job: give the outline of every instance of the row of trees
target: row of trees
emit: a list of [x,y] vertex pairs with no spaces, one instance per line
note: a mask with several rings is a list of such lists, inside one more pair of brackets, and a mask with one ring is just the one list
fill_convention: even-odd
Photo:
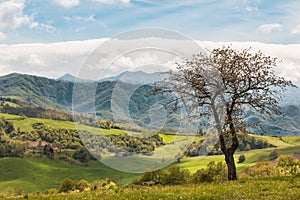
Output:
[[158,184],[163,185],[177,185],[189,183],[195,183],[195,184],[204,182],[221,181],[226,180],[227,174],[226,169],[226,165],[222,162],[217,162],[211,161],[205,169],[200,169],[192,175],[189,170],[185,169],[181,169],[180,167],[176,166],[170,167],[167,171],[161,170],[157,170],[143,173],[141,177],[133,182],[134,184],[143,185],[154,185]]
[[[125,156],[132,153],[141,153],[149,155],[154,151],[156,147],[163,145],[163,141],[161,137],[157,135],[145,138],[136,137],[123,134],[121,135],[110,135],[92,134],[87,131],[82,131],[60,128],[55,128],[46,126],[42,123],[35,123],[31,126],[34,130],[30,132],[22,131],[18,128],[16,131],[12,123],[3,119],[0,122],[0,126],[3,130],[5,135],[8,140],[21,141],[25,144],[26,142],[30,143],[35,141],[38,142],[37,146],[31,148],[34,152],[38,151],[42,155],[46,155],[52,160],[57,153],[63,158],[70,157],[81,162],[87,162],[93,158],[89,152],[90,151],[96,153],[101,159],[101,154],[107,152],[114,153],[118,156]],[[82,140],[84,141],[85,145],[83,145]],[[72,152],[71,154],[65,151]]]
[[[238,134],[238,139],[239,145],[237,149],[239,151],[246,151],[255,149],[259,149],[275,147],[277,147],[271,144],[270,144],[266,141],[264,141],[253,136],[246,135],[242,134]],[[222,152],[220,146],[220,142],[215,143],[217,144],[211,145],[207,145],[203,144],[204,140],[200,140],[199,142],[193,142],[193,144],[189,146],[185,153],[185,155],[191,157],[195,156],[199,156],[201,153],[201,148],[206,148],[202,151],[208,154],[206,155],[218,155],[222,154]]]

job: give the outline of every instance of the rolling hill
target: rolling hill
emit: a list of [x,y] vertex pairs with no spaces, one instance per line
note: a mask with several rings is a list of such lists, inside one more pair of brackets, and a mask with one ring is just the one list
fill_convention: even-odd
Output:
[[[67,75],[56,80],[43,77],[15,73],[0,77],[0,95],[19,99],[29,104],[41,107],[46,108],[70,111],[73,105],[73,110],[80,113],[91,113],[95,112],[102,119],[112,119],[112,109],[116,112],[122,115],[118,117],[125,119],[130,117],[137,125],[146,126],[150,121],[150,117],[149,110],[153,105],[166,99],[166,97],[159,95],[154,96],[150,94],[153,87],[151,83],[159,78],[158,74],[154,73],[150,74],[138,71],[139,72],[125,72],[117,76],[104,79],[98,82],[79,81],[75,83],[76,91],[75,96],[73,91],[74,87],[74,81],[75,77],[71,75]],[[253,113],[248,111],[247,118],[248,121],[257,121],[262,123],[261,128],[251,130],[258,134],[262,133],[266,135],[300,135],[300,100],[299,98],[300,88],[292,88],[287,91],[286,96],[281,104],[284,115],[275,117],[275,119]],[[176,125],[176,116],[173,116],[169,119],[168,126]],[[143,79],[147,84],[142,84]]]

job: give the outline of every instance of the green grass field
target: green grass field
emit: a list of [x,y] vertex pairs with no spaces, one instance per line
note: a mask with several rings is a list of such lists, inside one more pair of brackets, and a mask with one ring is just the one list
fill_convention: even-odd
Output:
[[[32,125],[32,124],[37,123],[37,122],[42,123],[49,127],[58,128],[62,128],[74,130],[76,129],[81,130],[86,130],[92,133],[109,134],[124,134],[125,131],[124,131],[117,129],[111,129],[109,130],[97,128],[80,124],[75,122],[63,121],[47,119],[35,118],[28,118],[22,119],[22,117],[17,115],[6,114],[0,113],[0,118],[4,118],[14,124],[15,128],[20,128],[20,130],[29,132],[33,130]],[[133,132],[127,131],[125,132],[127,133],[131,133]]]
[[28,158],[24,159],[20,158],[0,158],[0,191],[5,191],[7,188],[12,187],[16,189],[20,189],[27,193],[37,191],[44,191],[50,188],[58,188],[58,187],[64,178],[71,178],[78,181],[78,180],[85,179],[89,181],[93,181],[108,178],[115,179],[118,183],[122,184],[126,184],[130,183],[133,178],[138,176],[135,174],[131,174],[122,172],[112,169],[97,161],[92,161],[86,166],[72,165],[66,162],[62,161],[52,161],[45,157],[41,158],[38,157],[34,158]]
[[178,200],[183,199],[196,200],[214,200],[226,200],[230,199],[245,200],[261,199],[272,200],[279,200],[294,199],[296,200],[300,198],[300,187],[297,187],[291,183],[291,177],[282,177],[284,178],[251,180],[243,181],[245,180],[229,182],[230,181],[222,182],[205,183],[197,185],[169,186],[135,187],[121,188],[113,190],[101,190],[89,192],[65,194],[47,195],[37,195],[39,196],[29,195],[27,199],[56,200],[62,200],[60,199],[69,200],[77,199],[79,200],[83,199],[96,200],[104,199],[111,200],[138,200],[142,199],[147,200]]
[[[57,188],[63,179],[67,177],[71,178],[75,180],[85,179],[89,181],[97,180],[105,178],[110,178],[117,179],[120,183],[125,184],[130,183],[132,179],[138,176],[137,174],[131,174],[122,172],[112,169],[97,161],[93,161],[87,166],[72,165],[64,161],[53,161],[46,158],[34,157],[36,158],[0,158],[0,192],[10,187],[25,191],[26,193],[36,191],[44,191],[50,188]],[[47,126],[55,128],[62,128],[87,130],[94,133],[117,134],[131,133],[136,134],[135,132],[125,131],[116,129],[106,130],[78,124],[78,123],[35,118],[27,118],[23,119],[18,115],[0,114],[0,118],[4,118],[12,122],[16,128],[26,131],[32,131],[32,124],[38,122],[43,123]],[[143,165],[150,166],[153,160],[162,160],[162,157],[167,163],[170,159],[174,159],[174,155],[169,153],[181,145],[188,141],[193,141],[201,139],[203,137],[181,136],[159,133],[167,145],[157,148],[152,157],[147,157]],[[300,136],[285,137],[255,136],[256,137],[265,140],[271,144],[275,145],[280,154],[300,153]],[[215,156],[195,157],[185,157],[181,159],[180,163],[176,162],[173,164],[189,170],[193,173],[201,168],[205,168],[210,161],[224,161],[224,155],[219,155]],[[246,158],[245,162],[241,164],[237,163],[237,170],[240,171],[246,167],[251,166],[262,160],[269,160],[269,154],[274,148],[263,149],[239,152],[236,152],[235,157],[236,162],[240,154],[244,154]],[[115,160],[111,160],[103,158],[107,164],[114,161],[113,165],[123,166],[129,168],[139,162],[137,158],[124,162],[120,159]],[[170,155],[169,157],[161,155]]]

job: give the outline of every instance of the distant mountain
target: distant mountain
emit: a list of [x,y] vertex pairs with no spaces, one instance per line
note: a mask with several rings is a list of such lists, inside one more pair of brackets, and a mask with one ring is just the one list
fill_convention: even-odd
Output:
[[282,108],[282,115],[277,115],[279,116],[273,115],[274,120],[268,116],[257,114],[253,112],[251,114],[250,110],[246,119],[246,121],[251,123],[255,123],[259,122],[260,126],[255,128],[250,129],[250,131],[259,134],[272,135],[276,136],[285,135],[300,135],[300,107],[296,105],[291,105],[283,107]]
[[[164,74],[156,72],[157,73],[149,73],[141,71],[137,71],[133,72],[130,71],[126,71],[116,76],[113,76],[101,79],[97,82],[102,82],[108,81],[112,82],[116,81],[117,82],[121,82],[133,84],[150,84],[163,79],[165,76]],[[84,79],[77,78],[77,77],[69,73],[67,73],[61,77],[57,78],[56,80],[60,81],[77,82],[95,82],[97,81],[92,80]]]
[[91,80],[89,80],[77,78],[77,77],[69,73],[66,73],[66,74],[56,79],[58,81],[65,81],[72,82],[74,83],[75,81],[80,82],[94,82]]
[[285,96],[281,102],[282,107],[283,106],[296,105],[300,106],[300,88],[287,88],[287,90],[285,94]]
[[157,72],[153,73],[148,73],[141,71],[137,71],[133,72],[129,71],[126,71],[116,76],[105,78],[100,80],[99,82],[110,81],[119,81],[132,84],[150,84],[163,79],[165,76],[166,75]]

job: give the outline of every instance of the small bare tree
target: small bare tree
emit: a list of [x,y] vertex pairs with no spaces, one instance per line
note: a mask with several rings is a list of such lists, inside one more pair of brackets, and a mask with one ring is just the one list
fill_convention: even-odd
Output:
[[172,93],[177,93],[175,102],[182,101],[181,105],[185,106],[191,118],[212,117],[214,122],[214,126],[218,135],[221,150],[224,154],[228,170],[228,180],[237,180],[236,166],[233,155],[238,147],[238,143],[237,132],[244,130],[251,125],[246,123],[244,118],[245,110],[250,107],[254,109],[259,113],[268,115],[272,117],[273,114],[280,114],[279,102],[286,87],[290,86],[295,87],[290,81],[287,81],[282,77],[277,76],[272,68],[277,65],[277,59],[266,56],[261,52],[251,53],[251,49],[246,49],[242,51],[237,51],[230,47],[216,48],[208,55],[200,54],[192,56],[193,58],[177,65],[177,70],[168,72],[167,78],[156,85],[155,92]]

